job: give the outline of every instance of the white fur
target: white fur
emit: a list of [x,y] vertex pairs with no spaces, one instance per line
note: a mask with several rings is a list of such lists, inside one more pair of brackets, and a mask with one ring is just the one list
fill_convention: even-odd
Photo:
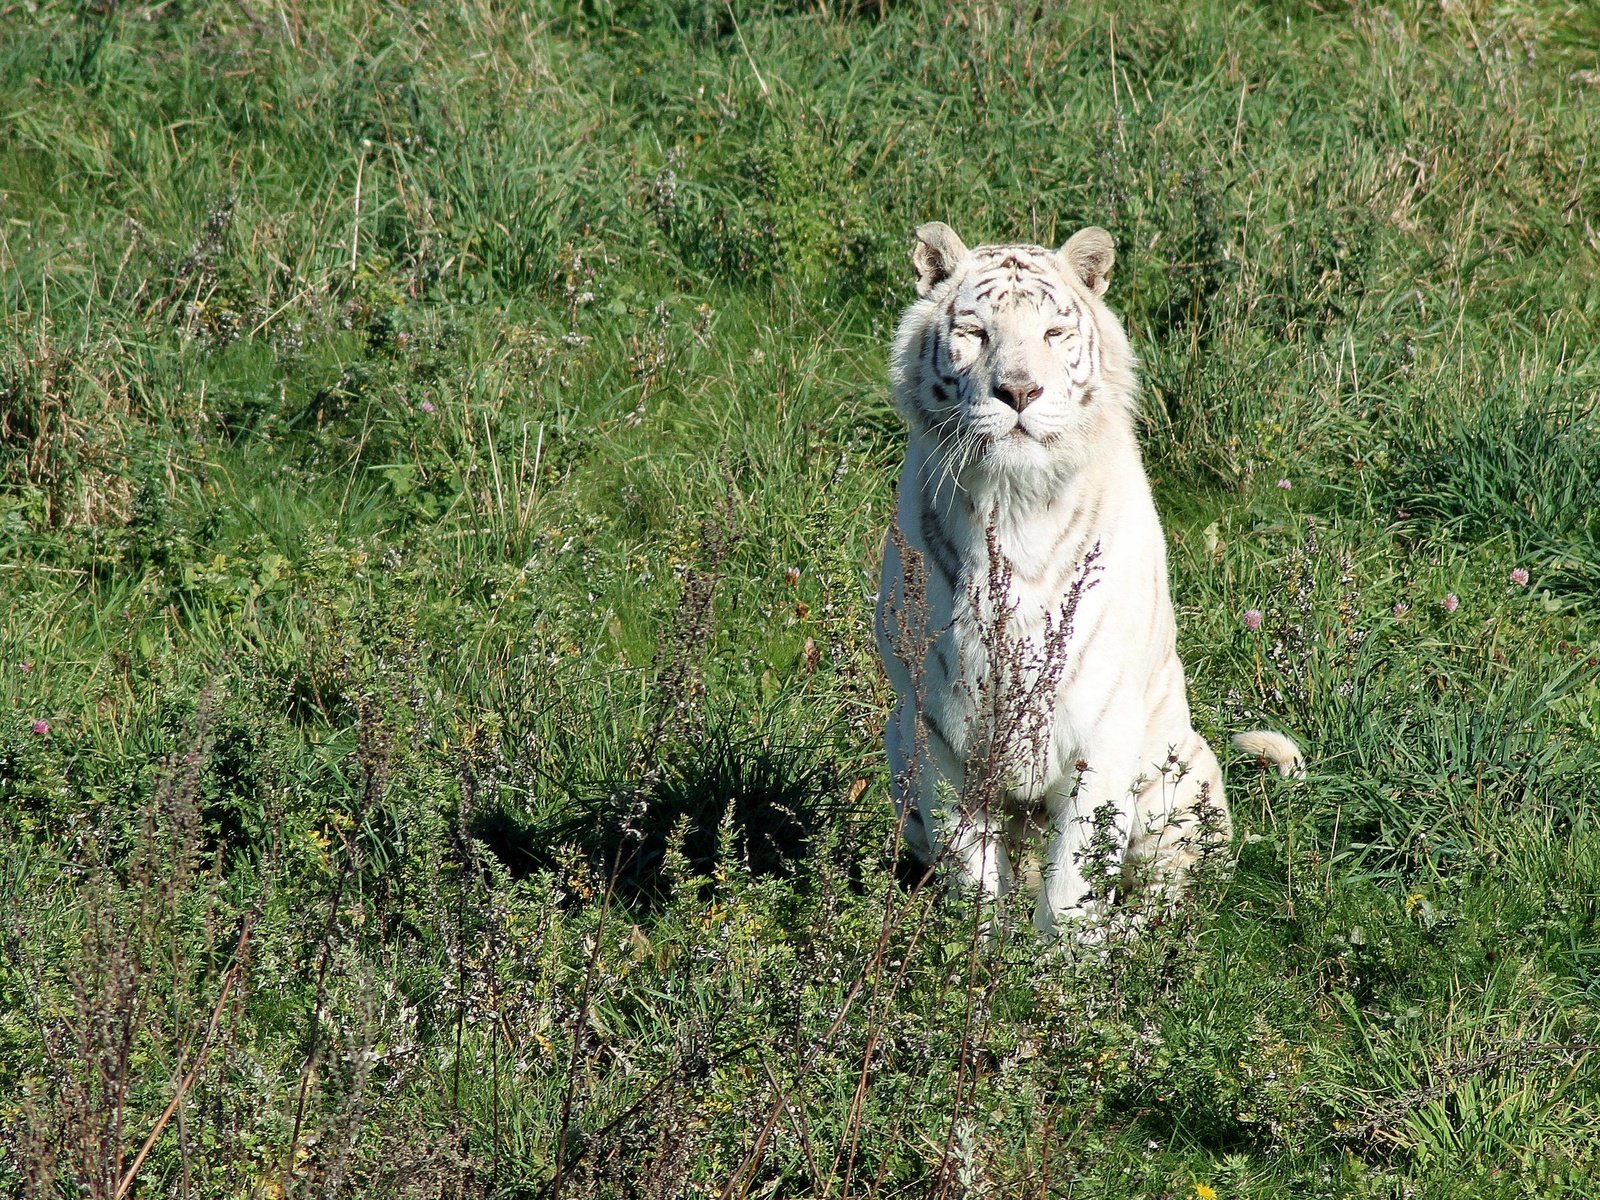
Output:
[[1280,776],[1304,779],[1306,774],[1304,762],[1298,745],[1289,738],[1277,732],[1265,730],[1258,730],[1233,734],[1231,741],[1235,748],[1246,754],[1265,760],[1276,768]]
[[[1165,544],[1135,437],[1136,362],[1120,324],[1101,300],[1114,256],[1104,231],[1084,230],[1057,253],[1033,246],[966,248],[947,226],[923,226],[915,255],[921,295],[900,322],[891,351],[891,390],[911,432],[894,521],[911,561],[892,539],[885,556],[877,619],[878,645],[898,701],[885,731],[896,802],[905,816],[908,842],[929,861],[945,857],[992,897],[1012,889],[1024,835],[1044,829],[1044,870],[1034,920],[1044,930],[1099,907],[1084,870],[1094,812],[1114,813],[1112,838],[1124,887],[1147,861],[1170,894],[1196,856],[1200,796],[1209,795],[1214,837],[1229,836],[1220,769],[1212,750],[1192,728],[1167,581]],[[985,645],[1002,606],[1011,608],[1009,633],[1033,664],[1021,671],[1021,689],[1039,685],[1032,715],[1044,733],[1038,745],[1004,747],[1004,782],[988,797],[973,797],[967,774],[990,753],[985,715],[997,667]],[[1237,744],[1293,770],[1299,748],[1281,734],[1255,733]],[[1071,634],[1051,666],[1051,634],[1076,596]],[[991,594],[997,566],[1012,572],[1006,596]]]

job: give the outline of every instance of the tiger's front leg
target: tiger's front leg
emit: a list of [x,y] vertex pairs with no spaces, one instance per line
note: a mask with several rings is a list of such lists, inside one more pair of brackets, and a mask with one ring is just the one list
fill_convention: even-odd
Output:
[[1081,759],[1085,769],[1068,774],[1045,798],[1050,822],[1041,882],[1035,909],[1035,925],[1042,934],[1057,930],[1064,922],[1103,916],[1114,901],[1109,889],[1118,878],[1134,824],[1135,800],[1130,785],[1138,770],[1137,741],[1127,737],[1102,737]]
[[886,747],[890,764],[893,798],[902,822],[902,834],[908,849],[922,861],[931,865],[953,865],[966,881],[977,886],[987,899],[997,900],[1010,893],[1014,880],[1000,824],[985,805],[969,810],[960,804],[964,789],[961,767],[946,754],[936,754],[925,731],[919,729],[915,708],[910,696],[899,700],[887,729]]

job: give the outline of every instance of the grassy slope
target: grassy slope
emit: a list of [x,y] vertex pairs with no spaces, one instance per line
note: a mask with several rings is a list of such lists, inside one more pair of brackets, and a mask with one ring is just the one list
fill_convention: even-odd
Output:
[[[507,12],[490,5],[15,6],[0,15],[0,600],[0,890],[0,1188],[108,1196],[197,1062],[138,1179],[177,1194],[673,1194],[731,1183],[739,1194],[1397,1195],[1581,1195],[1599,1164],[1596,784],[1600,337],[1600,93],[1585,85],[1600,29],[1582,4],[1178,4],[826,13],[680,2]],[[1238,869],[1207,884],[1189,919],[1091,960],[1016,941],[982,958],[961,909],[893,881],[877,731],[885,705],[866,627],[900,439],[884,395],[882,349],[906,290],[907,230],[945,217],[971,242],[1108,226],[1122,247],[1112,293],[1144,362],[1149,459],[1168,524],[1197,720],[1213,736],[1263,716],[1313,748],[1308,783],[1283,787],[1234,765]],[[644,842],[606,904],[604,862]],[[825,831],[798,845],[791,810]]]

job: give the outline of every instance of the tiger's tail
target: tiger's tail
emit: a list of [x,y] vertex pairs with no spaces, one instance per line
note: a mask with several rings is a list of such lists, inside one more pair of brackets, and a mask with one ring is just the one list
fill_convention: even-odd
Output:
[[1264,760],[1274,766],[1281,776],[1304,779],[1306,774],[1304,758],[1298,745],[1290,738],[1283,734],[1267,730],[1257,730],[1234,734],[1231,740],[1234,747],[1245,753]]

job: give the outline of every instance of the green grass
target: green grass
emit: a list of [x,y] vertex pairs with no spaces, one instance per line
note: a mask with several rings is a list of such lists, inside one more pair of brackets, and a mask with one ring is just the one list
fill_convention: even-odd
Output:
[[[1600,1167],[1600,621],[1600,89],[1600,19],[1577,0],[994,5],[626,3],[14,5],[0,26],[0,1193],[29,1195],[852,1196],[1587,1197]],[[868,621],[903,436],[886,399],[884,348],[909,289],[909,230],[945,219],[970,243],[1107,226],[1120,244],[1111,294],[1143,363],[1146,454],[1166,521],[1195,717],[1214,742],[1255,720],[1292,731],[1312,754],[1304,786],[1229,764],[1236,865],[1205,880],[1183,917],[1131,944],[1079,955],[1018,935],[982,952],[969,910],[897,875],[879,734],[887,703]]]

